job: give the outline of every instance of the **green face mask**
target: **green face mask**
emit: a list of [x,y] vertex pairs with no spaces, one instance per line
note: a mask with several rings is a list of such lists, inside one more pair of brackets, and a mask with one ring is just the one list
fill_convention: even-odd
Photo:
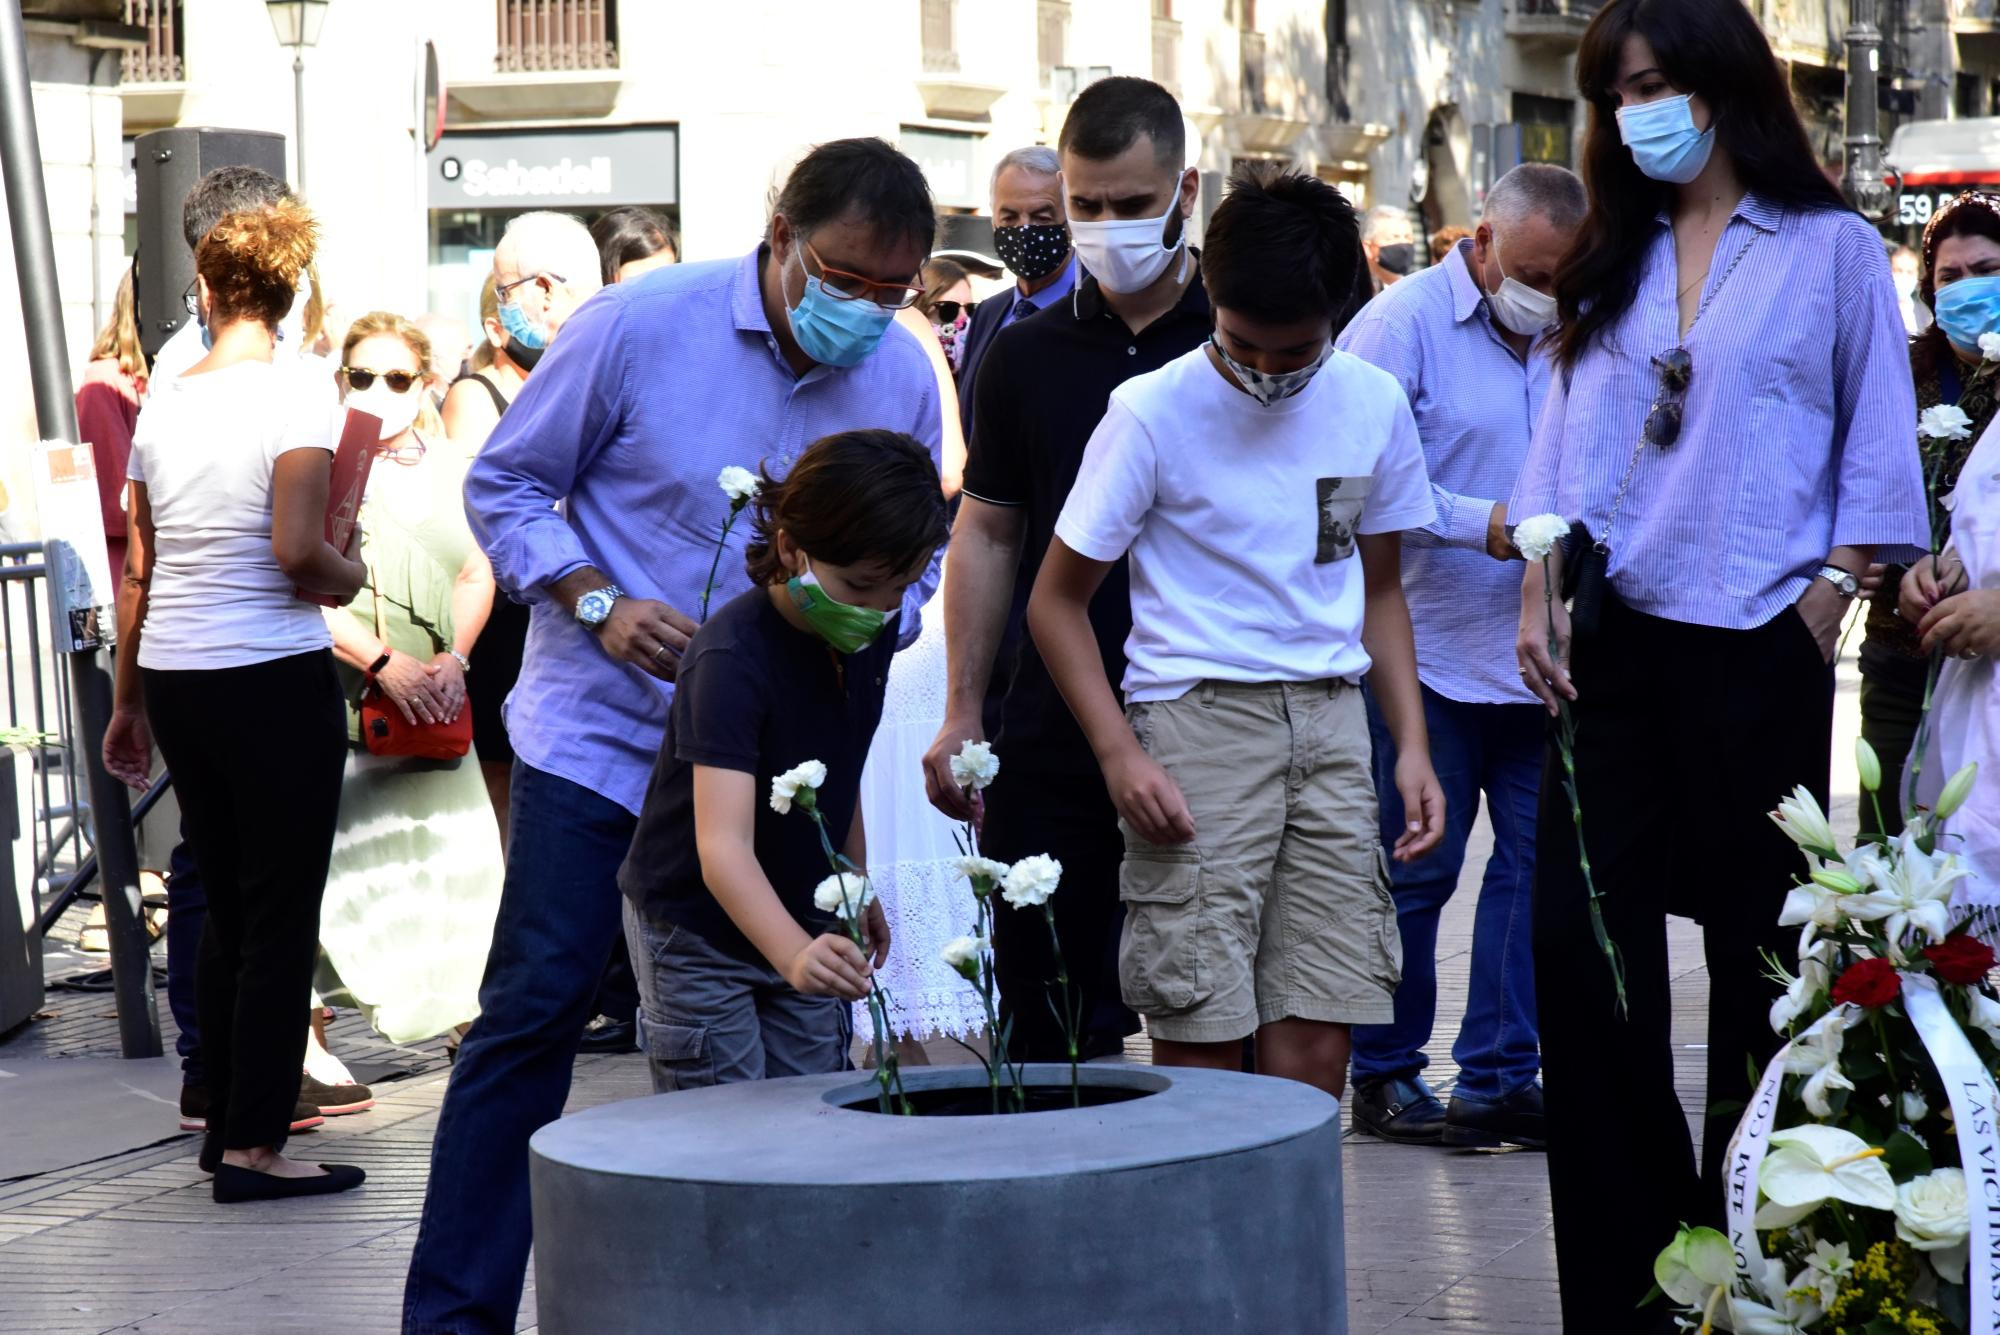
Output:
[[789,579],[787,589],[794,605],[810,627],[840,654],[853,654],[866,647],[880,635],[888,616],[881,611],[840,602],[831,597],[812,574],[808,561],[806,573]]

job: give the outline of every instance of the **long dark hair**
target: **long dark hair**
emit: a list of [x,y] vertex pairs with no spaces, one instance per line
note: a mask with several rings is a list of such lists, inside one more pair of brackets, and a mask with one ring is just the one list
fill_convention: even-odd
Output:
[[1589,210],[1555,281],[1560,323],[1557,356],[1566,368],[1630,307],[1636,296],[1644,253],[1653,239],[1655,216],[1674,207],[1676,186],[1644,176],[1622,141],[1616,120],[1618,77],[1625,41],[1636,33],[1650,44],[1659,70],[1676,90],[1698,94],[1711,113],[1720,151],[1727,153],[1739,180],[1779,207],[1796,210],[1846,209],[1845,201],[1817,163],[1784,73],[1743,0],[1610,0],[1585,30],[1578,53],[1578,87],[1591,106],[1583,156],[1583,174],[1589,193]]

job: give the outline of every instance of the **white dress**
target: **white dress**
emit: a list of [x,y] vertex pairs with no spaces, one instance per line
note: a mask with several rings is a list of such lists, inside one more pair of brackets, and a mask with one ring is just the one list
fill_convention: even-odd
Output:
[[[1959,883],[1953,898],[1954,905],[2000,906],[2000,674],[2000,665],[1991,656],[1971,659],[1946,658],[1934,694],[1930,719],[1931,754],[1917,779],[1918,800],[1926,807],[1934,805],[1945,780],[1970,761],[1980,765],[1969,799],[1946,824],[1947,837],[1939,849],[1957,853],[1971,868],[1974,875]],[[2000,431],[1990,427],[1967,458],[1951,501],[1952,544],[1965,567],[1968,588],[2000,589]]]
[[[947,941],[972,932],[977,912],[969,884],[952,865],[961,852],[954,837],[963,827],[929,805],[923,785],[922,758],[942,725],[946,696],[946,653],[941,593],[925,605],[920,640],[895,656],[887,684],[884,709],[862,777],[861,796],[870,871],[892,932],[890,957],[878,977],[891,996],[891,1022],[898,1035],[923,1040],[947,1036],[970,1038],[984,1027],[983,1007],[977,992],[939,958]],[[871,1033],[865,1005],[856,1008],[856,1034]]]

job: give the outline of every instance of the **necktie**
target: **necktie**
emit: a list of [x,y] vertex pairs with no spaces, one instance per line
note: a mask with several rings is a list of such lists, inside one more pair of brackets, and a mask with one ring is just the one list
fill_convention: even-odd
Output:
[[1026,297],[1021,297],[1016,300],[1013,308],[1011,320],[1017,322],[1035,313],[1038,308],[1032,300]]

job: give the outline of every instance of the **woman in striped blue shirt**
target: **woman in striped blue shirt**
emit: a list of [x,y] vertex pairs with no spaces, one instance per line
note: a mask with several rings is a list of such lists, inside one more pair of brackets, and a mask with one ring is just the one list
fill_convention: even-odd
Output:
[[1923,540],[1924,514],[1905,339],[1882,243],[1822,174],[1767,41],[1741,0],[1611,0],[1592,21],[1579,46],[1578,85],[1592,107],[1584,160],[1591,209],[1558,278],[1557,371],[1508,514],[1558,513],[1580,526],[1563,556],[1575,598],[1546,611],[1542,566],[1529,564],[1517,652],[1523,677],[1554,713],[1561,698],[1575,711],[1577,779],[1589,855],[1609,934],[1623,953],[1625,1016],[1593,936],[1567,797],[1545,779],[1534,926],[1553,1207],[1565,1328],[1575,1333],[1673,1328],[1662,1308],[1636,1309],[1652,1284],[1651,1261],[1682,1221],[1721,1223],[1724,1153],[1736,1113],[1708,1117],[1699,1171],[1675,1084],[1665,914],[1686,913],[1703,922],[1710,987],[1705,1108],[1748,1100],[1747,1066],[1765,1061],[1778,1044],[1765,1019],[1774,992],[1759,952],[1789,953],[1796,936],[1775,924],[1798,854],[1764,814],[1797,783],[1827,798],[1834,637],[1871,556]]

